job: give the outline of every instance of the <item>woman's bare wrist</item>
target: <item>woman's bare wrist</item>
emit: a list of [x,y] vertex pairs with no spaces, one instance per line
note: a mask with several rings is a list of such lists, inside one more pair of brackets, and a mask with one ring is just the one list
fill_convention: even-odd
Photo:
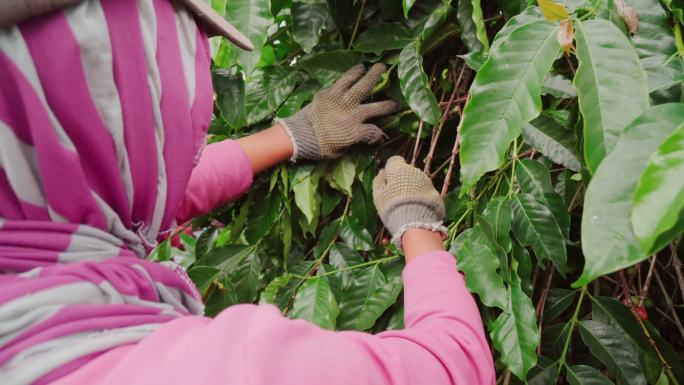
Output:
[[401,241],[405,257],[407,263],[417,256],[426,253],[436,251],[445,251],[444,243],[440,232],[433,231],[421,228],[412,228],[405,231],[401,238]]
[[246,153],[252,164],[253,171],[255,175],[277,164],[290,158],[294,152],[293,144],[285,129],[276,123],[274,126],[260,132],[238,139],[237,142]]

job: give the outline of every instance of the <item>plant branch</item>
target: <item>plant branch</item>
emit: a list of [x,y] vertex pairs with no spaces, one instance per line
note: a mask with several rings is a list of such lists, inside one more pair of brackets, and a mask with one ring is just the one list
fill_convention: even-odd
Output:
[[638,307],[643,307],[645,299],[647,298],[648,292],[653,276],[654,266],[655,268],[656,256],[653,254],[647,275],[642,289],[639,296]]
[[683,339],[684,337],[684,329],[676,311],[672,300],[667,290],[660,277],[660,276],[656,270],[654,270],[654,274],[659,287],[665,298],[668,309],[670,311],[673,321]]

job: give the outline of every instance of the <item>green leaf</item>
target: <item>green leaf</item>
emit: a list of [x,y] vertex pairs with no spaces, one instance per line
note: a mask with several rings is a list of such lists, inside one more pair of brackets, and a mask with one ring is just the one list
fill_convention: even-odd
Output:
[[549,73],[545,79],[542,88],[541,95],[550,95],[556,98],[562,99],[567,98],[573,98],[577,96],[577,92],[574,88],[571,80],[559,74],[553,73]]
[[293,91],[280,107],[277,112],[277,116],[281,118],[286,118],[291,116],[298,112],[306,102],[312,100],[314,94],[319,88],[317,81],[311,80],[298,87],[295,91]]
[[340,236],[346,244],[356,250],[368,251],[373,249],[373,239],[369,232],[361,226],[356,218],[348,216],[342,221],[340,229]]
[[574,133],[566,129],[554,119],[544,114],[543,114],[523,126],[522,135],[525,141],[538,150],[555,163],[560,164],[574,171],[581,171],[581,165],[577,153],[577,139]]
[[317,223],[320,210],[320,196],[317,191],[319,177],[315,174],[315,166],[310,164],[299,166],[294,170],[292,188],[294,194],[295,202],[297,206],[305,216],[309,224]]
[[[337,269],[349,269],[350,266],[354,266],[363,263],[362,257],[353,249],[344,243],[336,243],[331,246],[329,253],[328,260],[330,264]],[[341,272],[342,282],[344,287],[348,287],[353,278],[353,274],[351,270],[346,270]]]
[[354,44],[354,50],[361,52],[379,52],[398,49],[403,49],[407,44],[411,43],[414,39],[410,31],[400,23],[381,23],[368,29],[359,35]]
[[260,239],[267,235],[276,222],[281,211],[282,203],[282,199],[280,195],[276,193],[272,193],[263,199],[257,199],[252,201],[252,206],[249,211],[248,219],[245,231],[245,237],[249,244],[254,244]]
[[[338,328],[345,330],[365,330],[371,327],[372,323],[368,325],[370,319],[367,314],[364,319],[360,322],[360,315],[366,311],[373,312],[365,308],[371,306],[377,309],[376,300],[372,299],[376,292],[388,284],[387,280],[378,265],[360,270],[355,271],[355,277],[350,286],[344,293],[340,305],[340,315],[338,319]],[[388,294],[384,293],[380,296],[386,298]],[[393,301],[386,306],[392,305]]]
[[353,160],[349,156],[345,156],[336,162],[330,175],[331,177],[331,187],[332,187],[348,195],[352,195],[351,187],[354,181],[356,173],[356,166]]
[[575,23],[575,34],[577,49],[578,66],[574,82],[584,123],[584,157],[589,170],[594,173],[604,157],[612,151],[618,139],[628,124],[649,106],[648,87],[645,74],[640,65],[637,54],[626,37],[615,25],[608,21],[598,19]]
[[684,24],[684,1],[680,0],[662,0],[662,2],[668,9],[672,13],[675,18],[680,24]]
[[[668,137],[662,142],[656,151],[652,154],[644,171],[640,178],[635,190],[631,217],[633,229],[643,251],[651,255],[682,233],[682,213],[684,206],[684,122]],[[665,239],[659,239],[660,235],[674,229],[676,231]],[[684,103],[680,106],[684,110]]]
[[534,367],[528,374],[526,385],[553,385],[557,384],[559,372],[558,368],[555,364],[551,364],[543,369],[536,371]]
[[243,77],[240,73],[233,75],[221,70],[217,70],[212,73],[212,81],[216,97],[216,104],[222,116],[231,128],[237,129],[246,125],[245,86]]
[[324,277],[315,277],[304,282],[296,294],[290,316],[295,319],[305,319],[323,328],[334,330],[336,325],[336,320],[339,313],[339,307],[331,290],[328,280]]
[[508,309],[499,315],[492,327],[491,336],[494,347],[501,353],[501,360],[508,368],[514,374],[520,379],[525,379],[527,373],[535,364],[537,360],[536,349],[540,341],[540,336],[534,307],[530,298],[522,291],[517,273],[512,272],[511,279]]
[[326,51],[309,56],[303,59],[300,64],[301,68],[325,87],[329,86],[345,72],[353,66],[362,62],[364,58],[360,52],[348,50],[338,50],[336,51]]
[[190,278],[195,284],[197,288],[201,295],[205,295],[210,285],[220,272],[221,271],[213,267],[203,266],[196,266],[189,269],[187,273]]
[[652,379],[653,383],[662,369],[662,365],[655,351],[649,342],[641,326],[630,309],[615,299],[609,297],[591,296],[592,308],[592,319],[612,326],[621,331],[621,333],[628,337],[639,353],[640,361],[648,379]]
[[251,125],[259,122],[267,118],[273,114],[294,89],[296,78],[296,72],[284,67],[271,67],[260,71],[256,71],[246,86],[246,100],[247,124]]
[[543,328],[541,340],[541,351],[552,359],[557,360],[560,358],[570,329],[570,322],[558,323]]
[[512,212],[510,202],[506,197],[495,197],[488,202],[482,216],[492,225],[495,235],[496,241],[507,253],[511,250],[511,242],[510,233],[512,218]]
[[290,273],[284,273],[284,274],[273,279],[264,289],[261,293],[259,304],[275,304],[278,291],[289,283],[292,277]]
[[542,83],[560,49],[556,37],[556,26],[543,20],[529,22],[512,31],[509,35],[498,38],[498,43],[494,44],[487,60],[476,76],[470,90],[471,98],[465,106],[462,123],[460,156],[461,164],[461,178],[465,191],[474,185],[484,173],[498,168],[503,162],[505,153],[513,139],[519,136],[525,123],[538,115],[541,110],[540,92]]
[[[641,61],[642,66],[647,75],[650,92],[664,90],[680,83],[684,82],[684,63],[681,57],[672,57],[678,51],[669,16],[658,0],[632,0],[629,5],[635,8],[639,16],[639,28],[637,32],[631,39],[632,43],[636,49]],[[680,22],[682,12],[680,8]]]
[[324,26],[328,15],[326,3],[316,3],[294,2],[291,7],[292,23],[293,38],[302,48],[306,53],[310,53],[314,47],[318,44],[322,29]]
[[484,24],[480,0],[464,0],[457,3],[457,20],[462,29],[461,36],[463,42],[470,52],[488,52],[489,45]]
[[208,266],[217,268],[225,275],[233,273],[241,262],[255,251],[254,247],[245,245],[226,245],[211,250],[204,259],[198,261],[197,266]]
[[429,86],[428,78],[423,69],[422,62],[422,57],[418,40],[414,40],[401,51],[398,68],[398,74],[402,93],[413,110],[420,119],[432,125],[436,125],[440,118],[440,110],[435,97]]
[[402,4],[402,7],[405,18],[408,18],[409,11],[410,11],[414,4],[415,4],[416,0],[401,0]]
[[212,227],[204,230],[200,235],[197,240],[195,248],[195,255],[197,260],[200,260],[206,255],[213,245],[213,237],[216,232],[216,229]]
[[581,338],[589,348],[592,354],[608,367],[611,372],[617,379],[619,385],[646,385],[647,383],[643,371],[639,362],[639,355],[634,345],[630,343],[626,336],[613,326],[601,322],[590,320],[586,320],[579,323],[579,327]]
[[532,296],[533,290],[532,279],[533,261],[528,251],[517,242],[512,242],[512,252],[511,254],[513,258],[517,263],[517,267],[516,271],[521,279],[521,285],[523,289],[528,296]]
[[684,109],[681,104],[666,104],[649,108],[628,126],[616,145],[615,150],[606,157],[589,184],[585,197],[581,229],[582,248],[585,258],[585,266],[581,277],[572,286],[579,287],[602,275],[622,269],[645,259],[647,255],[640,247],[635,238],[632,228],[630,217],[633,196],[639,178],[646,166],[649,156],[658,148],[659,144],[679,126],[684,119]]
[[403,284],[400,277],[396,277],[388,280],[387,284],[380,286],[365,302],[356,322],[355,330],[366,330],[370,329],[385,311],[393,304],[397,301],[397,299],[403,288]]
[[567,309],[573,302],[576,296],[577,292],[576,290],[570,290],[559,288],[550,289],[546,302],[543,318],[546,322],[552,321]]
[[584,365],[567,366],[567,378],[570,385],[613,385],[613,383],[598,370],[592,367]]
[[545,206],[551,211],[563,234],[566,238],[569,236],[570,224],[570,216],[565,206],[562,198],[554,189],[551,183],[551,178],[549,170],[540,163],[534,160],[528,159],[523,159],[518,162],[516,166],[516,177],[523,193],[528,193],[534,196],[537,201]]
[[457,266],[458,270],[464,273],[467,288],[471,292],[478,294],[481,302],[490,308],[495,306],[503,310],[507,310],[508,296],[503,280],[497,271],[500,267],[500,263],[496,254],[489,245],[485,234],[478,225],[464,231],[454,240],[451,251],[456,257],[458,261]]
[[225,17],[232,25],[246,36],[254,46],[254,50],[252,52],[234,48],[230,52],[232,59],[237,61],[241,66],[244,72],[249,76],[255,65],[259,62],[262,48],[268,37],[268,28],[273,22],[273,17],[270,8],[270,0],[229,0],[226,5]]
[[256,301],[262,272],[262,259],[258,252],[253,252],[246,256],[246,257],[238,267],[236,271],[232,274],[231,279],[235,285],[239,302],[244,303],[252,303]]
[[536,199],[535,196],[527,193],[518,193],[512,198],[513,218],[513,232],[522,245],[527,246],[532,246],[539,261],[548,259],[552,261],[558,271],[563,275],[566,271],[566,263],[567,257],[563,234],[550,209]]

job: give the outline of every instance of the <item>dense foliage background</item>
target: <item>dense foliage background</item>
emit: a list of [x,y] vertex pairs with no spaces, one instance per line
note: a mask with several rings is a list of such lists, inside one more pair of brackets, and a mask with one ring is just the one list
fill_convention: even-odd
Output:
[[393,98],[403,104],[401,112],[376,122],[389,136],[380,147],[357,147],[340,161],[285,164],[258,178],[247,196],[194,222],[191,235],[182,232],[177,249],[164,242],[153,257],[179,261],[199,286],[210,316],[237,302],[274,303],[289,317],[307,319],[328,329],[353,329],[374,332],[402,327],[401,272],[404,262],[377,218],[371,195],[371,181],[390,154],[401,154],[426,171],[447,201],[449,246],[476,297],[495,353],[500,384],[684,384],[683,353],[684,279],[680,257],[684,224],[684,43],[682,39],[683,0],[539,0],[538,4],[527,0],[402,0],[212,0],[213,6],[249,37],[258,49],[250,53],[235,49],[225,41],[213,40],[216,110],[209,141],[238,137],[268,127],[275,116],[291,116],[310,100],[315,91],[331,83],[353,64],[384,61],[390,69],[373,91],[373,99]]

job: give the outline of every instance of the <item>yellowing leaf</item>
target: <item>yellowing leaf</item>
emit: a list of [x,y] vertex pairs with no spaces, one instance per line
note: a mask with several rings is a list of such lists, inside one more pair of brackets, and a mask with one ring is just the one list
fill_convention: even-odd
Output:
[[557,38],[560,45],[564,52],[566,53],[570,52],[573,47],[574,35],[574,31],[572,23],[569,19],[561,21],[560,25],[557,31]]
[[545,18],[550,21],[561,20],[565,19],[569,17],[569,13],[563,5],[559,4],[552,0],[538,0],[538,4],[541,11]]

